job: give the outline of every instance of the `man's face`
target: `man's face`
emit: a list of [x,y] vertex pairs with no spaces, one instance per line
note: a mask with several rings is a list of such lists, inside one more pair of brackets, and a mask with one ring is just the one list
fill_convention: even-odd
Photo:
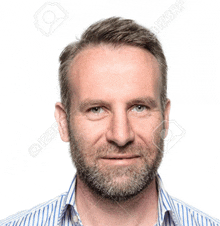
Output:
[[[144,189],[151,183],[155,176],[163,155],[163,140],[160,136],[160,130],[155,130],[163,120],[160,102],[160,73],[157,61],[153,55],[142,49],[136,47],[126,46],[115,49],[109,46],[101,46],[92,47],[85,49],[76,56],[71,67],[70,74],[70,85],[72,89],[69,131],[70,145],[72,159],[77,169],[77,173],[80,180],[86,184],[92,191],[107,199],[119,201],[126,200],[136,195]],[[169,112],[165,110],[165,116]],[[152,140],[153,134],[156,139]]]

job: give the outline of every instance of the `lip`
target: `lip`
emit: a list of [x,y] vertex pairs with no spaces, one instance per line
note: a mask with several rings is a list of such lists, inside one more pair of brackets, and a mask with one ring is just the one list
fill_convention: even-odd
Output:
[[138,155],[125,154],[127,155],[123,154],[120,154],[122,155],[118,154],[116,155],[109,155],[101,158],[103,159],[112,160],[110,159],[115,160],[131,159],[141,157]]
[[113,155],[105,156],[100,159],[101,162],[106,165],[117,166],[127,166],[135,164],[137,164],[141,156],[137,155],[130,155],[132,154],[126,155],[128,154],[124,155],[116,154],[118,155]]

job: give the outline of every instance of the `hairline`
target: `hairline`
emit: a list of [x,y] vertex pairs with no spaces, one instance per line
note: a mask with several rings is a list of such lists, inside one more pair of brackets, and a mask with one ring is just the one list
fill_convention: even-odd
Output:
[[[69,80],[71,76],[71,69],[77,56],[85,50],[101,46],[106,46],[115,49],[119,49],[127,46],[128,47],[133,47],[141,49],[152,55],[156,60],[158,65],[159,71],[159,75],[160,91],[160,105],[162,113],[164,112],[164,110],[162,104],[161,94],[163,90],[162,73],[162,69],[160,63],[155,55],[149,50],[141,46],[134,45],[127,43],[119,43],[103,42],[104,41],[97,43],[87,43],[83,45],[85,46],[80,46],[73,57],[74,58],[69,59],[70,63],[69,63],[67,71],[68,71],[67,74],[66,80],[67,78],[67,85],[69,90],[69,94],[72,98],[72,91],[70,86],[70,82]],[[70,103],[69,110],[70,111],[72,99],[70,99]],[[76,45],[81,43],[79,42]],[[68,112],[69,114],[71,113],[69,112]]]

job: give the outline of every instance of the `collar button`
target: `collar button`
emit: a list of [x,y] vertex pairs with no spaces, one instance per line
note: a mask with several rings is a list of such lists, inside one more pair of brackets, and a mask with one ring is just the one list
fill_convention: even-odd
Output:
[[76,215],[73,217],[73,220],[76,224],[78,221],[78,217]]

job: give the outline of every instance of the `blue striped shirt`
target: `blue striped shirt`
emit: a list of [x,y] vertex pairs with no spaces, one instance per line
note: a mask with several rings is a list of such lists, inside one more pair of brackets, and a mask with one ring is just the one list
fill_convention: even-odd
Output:
[[[57,197],[49,201],[42,204],[36,206],[32,209],[20,212],[5,219],[0,221],[0,226],[54,226],[58,225],[63,226],[82,226],[82,223],[78,214],[75,201],[75,196],[76,174],[73,179],[70,187],[68,192],[64,193]],[[170,196],[165,190],[161,179],[159,175],[157,175],[158,195],[158,218],[156,226],[212,226],[220,226],[220,220],[213,218],[191,206],[177,199]]]

